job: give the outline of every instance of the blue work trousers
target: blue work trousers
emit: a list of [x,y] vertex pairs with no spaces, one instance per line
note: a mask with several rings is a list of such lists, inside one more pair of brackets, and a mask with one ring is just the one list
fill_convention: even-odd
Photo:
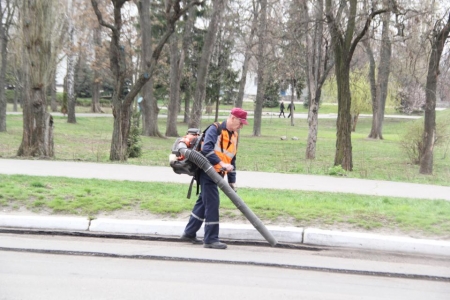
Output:
[[189,221],[185,229],[185,234],[191,237],[196,237],[197,232],[201,227],[204,220],[205,222],[204,231],[204,243],[209,244],[219,242],[219,208],[220,202],[217,184],[202,170],[200,172],[200,183],[201,191],[192,211]]

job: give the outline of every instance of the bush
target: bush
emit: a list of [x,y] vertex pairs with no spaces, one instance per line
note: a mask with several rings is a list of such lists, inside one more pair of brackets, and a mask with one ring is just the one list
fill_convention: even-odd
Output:
[[[423,137],[424,127],[423,120],[418,120],[413,122],[407,129],[405,133],[401,136],[400,143],[401,149],[405,152],[411,163],[416,165],[420,164],[421,157],[422,153],[423,143]],[[450,120],[441,117],[436,119],[436,135],[435,146],[438,146],[444,143],[449,141],[450,138],[449,134],[450,134],[449,124],[450,126]]]
[[336,165],[338,166],[334,166],[330,168],[328,174],[334,176],[346,176],[346,170],[343,169],[341,165]]
[[266,87],[264,97],[263,107],[267,107],[271,108],[280,106],[279,105],[280,95],[280,88],[278,83],[276,82],[269,82]]

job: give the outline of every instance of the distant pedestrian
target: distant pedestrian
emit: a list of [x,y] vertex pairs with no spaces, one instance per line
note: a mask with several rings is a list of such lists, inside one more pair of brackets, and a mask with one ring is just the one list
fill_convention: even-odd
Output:
[[287,107],[287,108],[289,111],[288,119],[289,117],[290,119],[291,114],[293,114],[294,109],[295,111],[295,106],[292,102],[292,107],[290,102],[288,106]]
[[283,101],[281,101],[280,106],[280,111],[279,118],[280,118],[282,114],[285,119],[285,116],[284,111],[285,107]]

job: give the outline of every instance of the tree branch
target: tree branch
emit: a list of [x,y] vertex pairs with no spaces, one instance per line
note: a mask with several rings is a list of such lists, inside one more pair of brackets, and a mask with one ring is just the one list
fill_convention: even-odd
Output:
[[[145,84],[151,77],[155,69],[156,64],[159,58],[164,46],[167,42],[169,38],[173,33],[175,28],[175,24],[177,20],[189,10],[192,6],[197,5],[202,5],[206,1],[204,0],[200,1],[192,1],[187,4],[183,9],[174,8],[175,13],[170,15],[171,8],[166,6],[166,18],[167,20],[166,31],[158,43],[153,52],[151,61],[149,66],[137,79],[135,85],[131,89],[124,99],[125,105],[130,105],[139,92]],[[177,0],[175,4],[171,1],[168,1],[165,5],[170,4],[171,6],[175,6],[179,5],[180,0]],[[178,9],[178,13],[176,12]]]
[[99,22],[99,24],[112,30],[114,34],[118,35],[117,29],[116,27],[112,25],[105,22],[99,9],[97,0],[91,0],[91,3],[95,13]]
[[351,48],[350,46],[349,57],[351,58],[355,50],[357,45],[359,42],[364,36],[368,30],[371,22],[375,16],[389,11],[389,9],[385,8],[387,9],[383,9],[372,12],[367,19],[364,27],[352,43]]

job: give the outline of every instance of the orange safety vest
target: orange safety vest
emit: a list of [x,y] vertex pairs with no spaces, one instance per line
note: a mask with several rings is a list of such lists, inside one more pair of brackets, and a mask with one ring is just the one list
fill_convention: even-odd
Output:
[[[231,140],[229,133],[227,129],[222,129],[222,133],[218,137],[214,149],[215,154],[219,157],[219,159],[225,163],[230,164],[232,160],[237,153],[237,149],[238,133],[234,132],[231,136]],[[221,167],[219,163],[214,166],[216,172],[220,172]]]

